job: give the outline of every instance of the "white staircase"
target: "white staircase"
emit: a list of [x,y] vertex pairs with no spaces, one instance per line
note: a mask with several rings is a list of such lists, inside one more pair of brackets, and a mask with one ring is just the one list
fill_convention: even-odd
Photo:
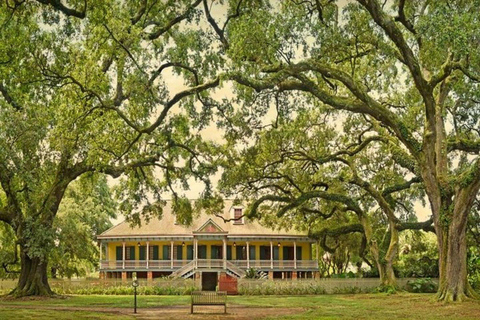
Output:
[[[192,260],[187,264],[183,266],[179,269],[172,273],[171,276],[176,277],[180,277],[187,278],[193,275],[196,270],[203,270],[201,262],[199,265],[196,260]],[[226,260],[226,268],[225,270],[227,274],[236,278],[241,278],[245,276],[246,272],[231,262]]]
[[194,272],[195,264],[195,260],[192,260],[187,264],[172,273],[171,276],[176,277],[182,277],[187,278],[193,274]]
[[245,276],[246,274],[246,272],[234,264],[229,261],[226,261],[226,263],[227,271],[226,269],[227,274],[228,274],[237,278],[241,278]]

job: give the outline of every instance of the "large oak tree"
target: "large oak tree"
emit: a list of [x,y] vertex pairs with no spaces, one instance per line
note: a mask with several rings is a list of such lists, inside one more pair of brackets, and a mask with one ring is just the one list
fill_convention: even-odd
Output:
[[21,268],[18,284],[12,295],[52,295],[47,279],[48,256],[53,244],[55,228],[54,219],[69,184],[81,176],[93,172],[106,174],[119,179],[120,210],[134,223],[142,212],[148,217],[162,215],[162,192],[173,191],[174,210],[186,221],[192,212],[191,203],[176,192],[178,188],[187,187],[190,177],[205,182],[207,194],[210,187],[208,176],[214,171],[212,143],[201,139],[200,132],[208,122],[215,109],[209,106],[206,90],[218,86],[220,80],[214,73],[223,62],[217,52],[223,50],[223,44],[210,35],[215,33],[205,21],[201,1],[74,1],[4,1],[0,8],[0,219],[13,232],[19,253]]
[[461,300],[475,295],[468,285],[467,278],[465,233],[468,217],[480,185],[480,142],[478,116],[480,55],[478,1],[396,1],[358,0],[345,3],[334,1],[285,1],[273,6],[266,4],[257,8],[249,17],[234,21],[228,29],[232,62],[229,78],[258,91],[273,90],[305,93],[311,97],[312,103],[324,104],[332,108],[362,114],[379,122],[389,133],[384,137],[402,145],[400,152],[404,152],[404,161],[413,163],[424,184],[433,216],[438,241],[440,281],[438,297],[441,301]]

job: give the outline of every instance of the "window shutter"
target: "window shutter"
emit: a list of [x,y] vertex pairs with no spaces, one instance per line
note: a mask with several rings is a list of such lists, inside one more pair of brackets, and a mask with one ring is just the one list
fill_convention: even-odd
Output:
[[193,245],[187,245],[187,260],[193,260]]
[[130,247],[126,247],[126,260],[135,260],[135,246],[128,246]]
[[170,260],[170,245],[163,245],[163,260]]
[[298,246],[296,248],[296,259],[298,260],[302,260],[302,247]]
[[246,258],[244,254],[245,247],[243,246],[236,246],[236,259],[239,260],[245,260]]
[[123,260],[123,247],[121,246],[117,246],[116,249],[116,260]]
[[198,248],[198,258],[201,259],[207,259],[207,250],[206,245],[199,245]]
[[260,255],[261,255],[260,259],[263,260],[270,260],[271,257],[270,246],[261,246],[260,251]]
[[176,245],[176,256],[173,257],[177,260],[183,260],[183,247],[182,245],[178,245],[177,247]]
[[256,260],[256,255],[255,246],[251,246],[253,245],[249,246],[249,260]]
[[155,246],[153,246],[152,249],[153,250],[152,253],[152,258],[150,259],[155,260],[159,260],[159,246],[157,245]]
[[139,249],[139,260],[146,260],[146,246],[140,246]]
[[279,260],[279,250],[278,246],[274,247],[273,248],[273,260]]
[[228,245],[230,246],[227,246],[227,260],[232,260],[232,246]]

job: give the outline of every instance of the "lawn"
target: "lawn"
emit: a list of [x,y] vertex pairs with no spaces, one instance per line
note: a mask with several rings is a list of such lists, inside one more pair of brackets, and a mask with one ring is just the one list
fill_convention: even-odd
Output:
[[[233,296],[228,298],[228,316],[214,315],[220,319],[364,319],[420,319],[424,320],[433,319],[480,319],[480,301],[474,301],[446,304],[434,302],[432,294],[414,294],[402,293],[397,295],[375,294],[297,296]],[[71,296],[62,299],[32,300],[0,300],[0,319],[152,319],[210,319],[212,315],[201,314],[192,316],[189,313],[189,296],[142,296],[138,297],[139,314],[134,316],[132,308],[133,296]]]

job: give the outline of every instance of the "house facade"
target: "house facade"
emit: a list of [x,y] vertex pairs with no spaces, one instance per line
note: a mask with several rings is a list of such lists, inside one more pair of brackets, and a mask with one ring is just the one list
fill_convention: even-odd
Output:
[[140,227],[131,227],[127,222],[123,222],[106,231],[97,237],[100,245],[100,278],[121,278],[125,280],[132,277],[132,272],[137,272],[137,277],[149,280],[170,275],[179,277],[199,279],[204,286],[213,281],[207,281],[208,278],[217,278],[222,274],[237,278],[245,276],[247,269],[251,268],[267,273],[269,278],[287,279],[310,278],[318,276],[318,251],[314,252],[312,245],[315,241],[300,233],[290,230],[274,230],[243,217],[243,207],[233,205],[233,201],[225,201],[225,211],[220,214],[223,218],[202,213],[195,219],[190,227],[178,224],[168,204],[164,207],[162,219],[152,219],[148,223],[144,221]]

